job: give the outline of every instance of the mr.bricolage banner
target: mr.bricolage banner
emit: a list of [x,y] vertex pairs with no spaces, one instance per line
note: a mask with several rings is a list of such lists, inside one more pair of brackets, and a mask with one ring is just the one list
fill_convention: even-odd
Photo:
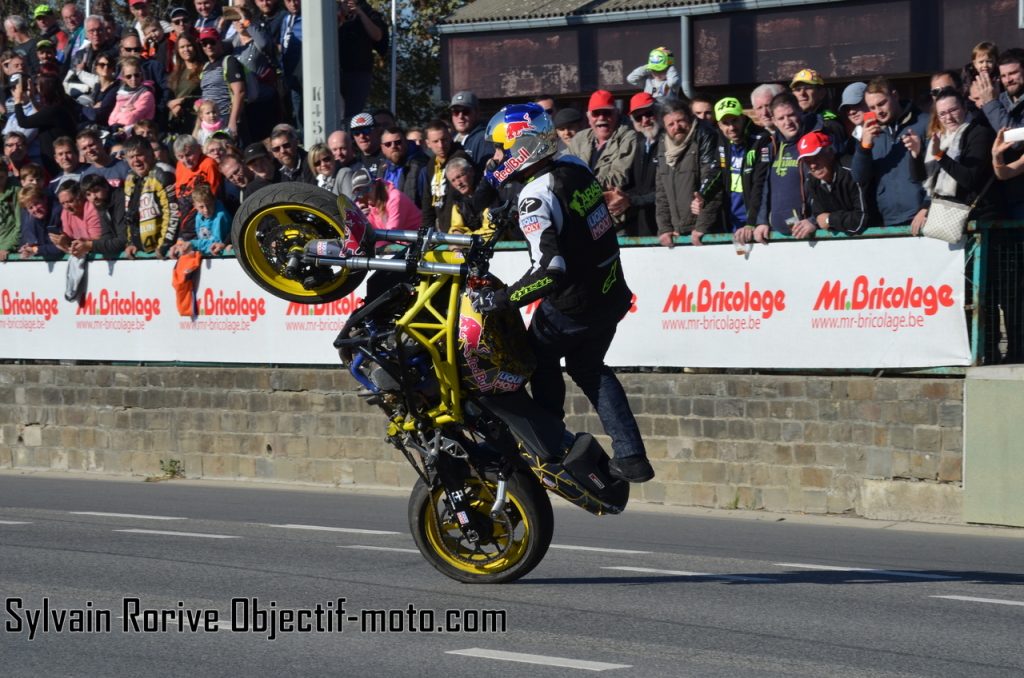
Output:
[[[634,306],[622,322],[608,356],[608,364],[713,367],[814,368],[880,368],[964,365],[971,363],[964,308],[963,251],[939,241],[913,238],[784,242],[754,246],[748,255],[737,255],[732,246],[623,249],[622,269],[635,295]],[[205,260],[197,291],[198,317],[179,316],[171,280],[173,261],[91,261],[87,299],[80,305],[63,299],[66,263],[12,262],[0,267],[0,351],[4,358],[316,364],[338,364],[332,340],[362,298],[365,287],[332,304],[306,306],[277,299],[250,282],[234,259]],[[530,266],[526,251],[501,251],[495,256],[492,271],[508,282],[518,278]],[[533,310],[527,307],[523,313],[528,322]]]

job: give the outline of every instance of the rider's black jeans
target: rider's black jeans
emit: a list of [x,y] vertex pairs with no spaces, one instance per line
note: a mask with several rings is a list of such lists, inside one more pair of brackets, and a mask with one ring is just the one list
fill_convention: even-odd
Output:
[[597,326],[582,323],[565,315],[545,301],[538,306],[530,325],[529,339],[537,358],[537,367],[530,381],[532,397],[540,406],[560,419],[564,418],[565,385],[560,368],[560,359],[565,358],[567,372],[593,405],[607,434],[612,438],[614,458],[647,454],[623,387],[612,370],[603,361],[616,331],[617,321]]

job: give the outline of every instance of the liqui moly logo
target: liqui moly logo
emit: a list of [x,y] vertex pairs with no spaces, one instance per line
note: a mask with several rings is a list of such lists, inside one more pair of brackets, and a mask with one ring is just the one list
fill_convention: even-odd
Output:
[[933,316],[942,308],[954,307],[953,288],[949,285],[924,285],[916,283],[912,277],[895,284],[886,284],[885,278],[880,278],[876,284],[872,284],[867,276],[862,275],[855,278],[852,285],[844,285],[841,280],[827,281],[822,285],[812,310],[835,311],[884,310],[893,309],[913,309],[922,310],[926,316]]
[[98,293],[88,292],[76,311],[76,315],[127,317],[141,318],[148,322],[161,314],[160,298],[140,296],[133,291],[123,296],[117,290],[113,291],[103,288]]
[[251,322],[266,314],[265,299],[243,296],[240,291],[225,294],[224,290],[217,290],[208,287],[203,293],[198,304],[200,316],[232,316],[247,317]]
[[0,315],[9,316],[33,316],[48,321],[58,314],[58,299],[38,296],[34,292],[30,292],[28,296],[22,297],[18,291],[12,292],[6,289],[0,293]]
[[711,280],[703,279],[693,288],[686,284],[673,286],[667,297],[661,313],[759,313],[764,320],[786,309],[786,296],[784,290],[756,289],[748,281],[739,286],[730,287],[723,281],[715,285]]

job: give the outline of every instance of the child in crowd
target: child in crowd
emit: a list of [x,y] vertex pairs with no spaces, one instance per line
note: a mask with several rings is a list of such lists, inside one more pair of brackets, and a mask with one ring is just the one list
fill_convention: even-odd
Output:
[[334,192],[335,186],[335,174],[336,164],[332,154],[326,144],[322,143],[317,143],[311,147],[308,153],[308,164],[316,179],[316,184],[321,188]]
[[657,47],[649,53],[648,63],[634,69],[626,78],[629,83],[652,95],[656,100],[678,97],[680,93],[680,76],[674,66],[674,58],[672,53],[667,47]]
[[41,186],[46,186],[45,173],[41,165],[33,163],[27,163],[19,170],[19,180],[22,188]]
[[199,100],[197,103],[197,117],[196,124],[193,135],[201,145],[211,138],[214,133],[225,129],[225,124],[218,113],[216,105],[212,100]]
[[230,245],[226,244],[229,234],[231,221],[224,206],[214,195],[209,185],[204,183],[198,183],[193,190],[192,199],[196,212],[195,223],[196,237],[188,243],[182,252],[188,251],[188,246],[208,256],[215,256],[230,250]]
[[998,64],[999,52],[997,45],[991,42],[983,41],[974,46],[972,50],[972,60],[963,68],[962,77],[965,96],[977,104],[980,97],[978,92],[979,78],[984,72],[995,89],[996,98],[999,94],[1000,81]]

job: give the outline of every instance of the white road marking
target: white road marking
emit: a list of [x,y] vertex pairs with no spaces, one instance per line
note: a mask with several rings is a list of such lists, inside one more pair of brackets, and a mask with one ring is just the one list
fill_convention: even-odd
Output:
[[69,513],[76,515],[85,515],[105,517],[130,518],[152,520],[163,520],[167,521],[174,520],[187,520],[187,518],[181,517],[160,516],[150,515],[115,513],[83,511],[73,511]]
[[616,549],[584,546],[572,545],[561,545],[551,544],[548,549],[556,549],[595,552],[634,555],[651,554],[651,551]]
[[114,532],[159,535],[193,537],[215,539],[236,539],[240,536],[212,534],[170,531],[147,530],[141,529],[121,529]]
[[998,599],[949,595],[943,596],[938,595],[929,597],[934,598],[972,602],[1016,606],[1020,606],[1024,607],[1024,601],[1014,601]]
[[776,566],[815,570],[864,573],[882,576],[913,578],[932,580],[959,580],[959,577],[913,572],[867,568],[832,566],[796,563],[775,563]]
[[651,574],[656,574],[686,577],[715,579],[735,581],[752,582],[773,582],[778,581],[775,579],[737,575],[721,575],[710,573],[706,573],[687,571],[657,569],[637,567],[621,566],[616,567],[604,567],[601,569]]
[[416,549],[414,549],[391,547],[386,547],[366,545],[344,545],[337,548],[342,548],[364,550],[387,551],[418,554],[420,552]]
[[505,661],[593,671],[602,671],[618,669],[631,668],[632,665],[616,664],[572,659],[568,658],[490,650],[479,648],[469,648],[469,649],[449,651],[445,654],[466,656]]
[[30,524],[30,521],[14,521],[0,520],[0,525],[17,525]]
[[280,525],[274,524],[268,524],[269,527],[273,527],[289,529],[319,531],[323,531],[362,534],[383,535],[400,535],[400,532],[368,529],[335,527],[295,524],[284,524]]

